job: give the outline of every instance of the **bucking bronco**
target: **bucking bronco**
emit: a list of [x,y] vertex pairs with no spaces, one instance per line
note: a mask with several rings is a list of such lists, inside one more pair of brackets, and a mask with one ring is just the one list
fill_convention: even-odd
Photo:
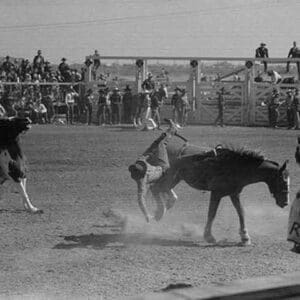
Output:
[[41,210],[33,206],[27,194],[26,189],[26,169],[25,158],[21,148],[19,139],[20,139],[19,135],[29,130],[31,122],[29,118],[10,118],[6,119],[0,119],[0,184],[2,184],[7,180],[11,180],[14,182],[22,196],[23,200],[23,204],[26,211],[33,213],[41,213]]
[[237,212],[240,223],[240,233],[242,244],[247,245],[251,243],[245,223],[244,210],[240,201],[240,194],[245,186],[259,182],[265,182],[276,201],[277,205],[283,208],[289,203],[289,175],[286,168],[287,161],[281,166],[276,162],[266,159],[261,155],[253,151],[232,149],[227,147],[218,146],[213,149],[204,149],[185,142],[180,146],[170,145],[169,140],[177,133],[174,123],[169,119],[170,128],[159,137],[129,169],[132,177],[137,183],[138,189],[138,203],[148,223],[153,218],[148,211],[145,202],[145,197],[149,188],[157,204],[157,208],[154,218],[158,221],[162,218],[166,211],[172,207],[177,200],[177,196],[172,189],[182,180],[195,189],[211,191],[207,222],[204,231],[204,239],[211,244],[217,242],[212,234],[212,226],[221,198],[229,196]]

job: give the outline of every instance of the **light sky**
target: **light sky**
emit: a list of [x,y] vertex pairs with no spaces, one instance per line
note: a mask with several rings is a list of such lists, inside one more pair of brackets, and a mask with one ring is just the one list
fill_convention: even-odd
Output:
[[266,43],[271,57],[285,57],[294,40],[300,42],[300,0],[122,0],[0,0],[0,57],[8,54],[14,57],[24,57],[32,59],[38,49],[42,50],[44,57],[54,63],[59,62],[62,56],[67,57],[69,62],[83,62],[86,55],[92,54],[96,48],[101,55],[128,56],[212,56],[221,57],[226,56],[233,57],[237,56],[250,57],[254,56],[254,50],[262,41]]

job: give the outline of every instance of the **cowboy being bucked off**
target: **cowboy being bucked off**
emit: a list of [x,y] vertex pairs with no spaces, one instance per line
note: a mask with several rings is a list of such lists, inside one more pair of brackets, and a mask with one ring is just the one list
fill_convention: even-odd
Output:
[[[148,223],[153,218],[158,221],[162,218],[166,210],[166,208],[162,198],[167,198],[167,209],[171,208],[177,199],[175,192],[171,189],[164,191],[156,191],[152,189],[154,183],[161,179],[165,173],[170,167],[169,159],[166,147],[169,141],[177,131],[177,125],[171,120],[165,120],[169,122],[170,127],[157,138],[150,146],[134,164],[129,166],[129,170],[133,179],[137,182],[138,190],[138,203]],[[145,197],[149,188],[150,188],[157,202],[158,207],[154,217],[148,213],[145,202]]]
[[[136,181],[138,189],[138,204],[148,223],[152,219],[159,221],[164,215],[166,211],[173,207],[177,199],[177,196],[173,190],[173,189],[181,179],[178,173],[178,167],[185,165],[196,153],[200,159],[216,155],[216,150],[209,149],[189,144],[186,139],[177,133],[178,126],[171,120],[165,119],[169,123],[169,128],[158,137],[135,163],[128,167],[132,177]],[[145,198],[149,188],[157,204],[157,208],[154,217],[147,210]],[[169,142],[174,135],[185,141],[179,148],[169,144]]]

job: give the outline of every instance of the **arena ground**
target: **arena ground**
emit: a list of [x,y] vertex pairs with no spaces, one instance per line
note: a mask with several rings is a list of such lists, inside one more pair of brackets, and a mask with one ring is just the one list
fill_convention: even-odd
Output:
[[[238,247],[238,219],[229,199],[223,199],[212,231],[220,242],[216,245],[207,245],[201,237],[206,218],[209,194],[193,190],[182,182],[176,189],[179,199],[175,206],[160,223],[146,224],[136,202],[136,186],[126,169],[159,133],[138,131],[128,128],[113,127],[109,128],[78,126],[48,126],[36,125],[22,138],[29,165],[28,191],[34,204],[45,211],[43,215],[31,215],[23,211],[19,195],[6,190],[0,204],[0,295],[5,298],[9,295],[63,296],[96,296],[108,299],[160,290],[171,283],[187,283],[197,286],[252,277],[294,272],[300,268],[299,256],[289,251],[292,245],[286,241],[287,220],[289,208],[282,209],[276,206],[266,186],[262,184],[250,185],[244,190],[242,197],[246,210],[247,223],[253,244],[248,247]],[[291,199],[299,187],[300,170],[294,161],[297,131],[289,131],[282,129],[230,127],[220,128],[205,126],[186,127],[182,132],[193,143],[210,147],[221,142],[260,150],[268,157],[279,162],[290,159],[291,187]]]

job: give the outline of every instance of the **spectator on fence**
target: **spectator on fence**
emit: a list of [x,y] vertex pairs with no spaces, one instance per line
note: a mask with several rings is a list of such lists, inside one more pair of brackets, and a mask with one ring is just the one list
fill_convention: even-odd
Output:
[[110,97],[112,112],[112,118],[113,124],[120,124],[121,122],[121,111],[122,99],[118,87],[115,87],[113,90],[112,95],[111,93]]
[[66,62],[67,59],[63,57],[61,60],[61,63],[59,64],[58,69],[62,78],[62,81],[69,82],[71,81],[70,67],[69,66]]
[[295,93],[293,99],[292,107],[294,119],[294,127],[291,129],[299,129],[300,113],[300,99],[299,90],[297,89],[295,89]]
[[294,118],[293,105],[294,97],[293,93],[291,89],[289,89],[286,94],[286,98],[285,102],[286,106],[287,119],[288,125],[288,129],[292,129],[293,128],[295,124],[294,122]]
[[[265,43],[261,43],[260,45],[261,46],[257,48],[255,52],[255,57],[258,58],[267,58],[269,57],[268,48],[267,50],[266,45]],[[263,61],[264,67],[264,71],[266,74],[267,70],[267,62],[265,61]]]
[[92,119],[93,103],[93,99],[94,99],[93,95],[93,91],[92,89],[88,89],[84,97],[84,101],[86,114],[86,125],[91,125],[92,123]]
[[75,101],[75,97],[77,93],[74,90],[72,86],[70,86],[66,94],[65,98],[65,102],[67,106],[67,123],[72,125],[74,120],[74,111]]
[[225,100],[225,93],[226,95],[225,88],[223,87],[218,91],[217,92],[217,97],[218,95],[217,101],[218,111],[218,115],[214,123],[217,127],[219,124],[222,128],[224,125],[224,118]]
[[271,78],[271,83],[273,84],[277,84],[281,82],[282,80],[282,76],[277,72],[273,70],[271,70],[267,72],[268,76],[272,77]]
[[172,118],[175,123],[177,123],[179,122],[180,114],[180,105],[181,89],[178,87],[176,87],[174,91],[175,91],[171,99],[172,113]]
[[91,58],[92,60],[92,72],[93,80],[97,80],[97,71],[101,65],[100,56],[97,49],[96,51],[95,49],[95,51]]
[[52,67],[49,61],[45,61],[44,68],[44,76],[49,75],[49,77],[51,76],[52,68]]
[[[295,40],[293,43],[293,47],[291,48],[290,49],[287,57],[290,58],[300,58],[300,50],[297,46],[297,44]],[[300,62],[296,62],[298,75],[298,79],[300,79]],[[288,73],[290,69],[289,70],[290,62],[287,62],[286,68],[286,72]]]
[[141,86],[144,91],[146,90],[150,92],[155,89],[155,83],[153,79],[153,76],[151,72],[149,72],[146,79],[143,81],[142,86]]
[[40,74],[41,76],[44,71],[44,67],[45,61],[43,56],[42,55],[42,51],[40,50],[38,50],[36,55],[33,60],[33,70],[39,74],[39,76]]
[[31,74],[32,70],[30,63],[28,59],[23,59],[21,62],[19,70],[19,75],[22,81],[24,81],[26,77],[26,74]]
[[128,124],[132,122],[131,117],[131,112],[132,108],[131,108],[133,100],[132,92],[130,87],[129,85],[125,85],[127,86],[125,87],[122,101],[123,105],[123,109],[124,123]]

